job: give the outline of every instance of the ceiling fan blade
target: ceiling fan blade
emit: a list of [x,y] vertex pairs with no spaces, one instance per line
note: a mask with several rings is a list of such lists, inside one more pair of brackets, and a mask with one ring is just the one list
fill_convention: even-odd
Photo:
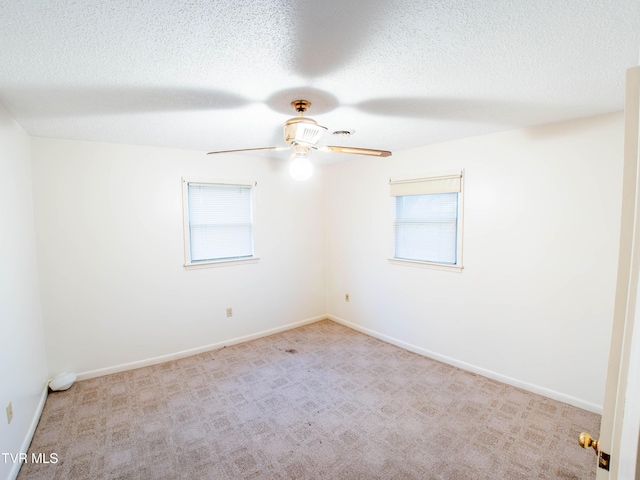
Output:
[[385,157],[391,156],[392,154],[390,151],[371,149],[360,148],[356,147],[334,146],[322,146],[317,148],[318,150],[326,152],[363,155]]
[[265,147],[257,148],[239,149],[222,151],[218,151],[208,152],[207,155],[213,154],[232,153],[240,152],[255,151],[264,151],[268,150],[275,151],[282,151],[287,150],[291,148],[291,145],[286,147]]

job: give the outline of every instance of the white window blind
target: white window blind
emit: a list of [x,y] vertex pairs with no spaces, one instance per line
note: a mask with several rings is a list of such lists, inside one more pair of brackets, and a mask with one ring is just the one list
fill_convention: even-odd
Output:
[[400,196],[444,193],[461,192],[461,174],[454,174],[452,175],[445,175],[422,178],[415,178],[411,179],[390,181],[391,189],[391,196]]
[[390,181],[391,195],[395,197],[394,252],[394,259],[434,263],[448,265],[459,265],[458,253],[460,232],[459,225],[459,196],[462,190],[462,174],[454,174],[395,181]]
[[252,187],[247,185],[232,185],[188,183],[188,218],[190,263],[247,258],[253,256]]
[[396,196],[395,249],[395,258],[414,260],[455,265],[457,261],[457,225],[458,193],[438,194]]

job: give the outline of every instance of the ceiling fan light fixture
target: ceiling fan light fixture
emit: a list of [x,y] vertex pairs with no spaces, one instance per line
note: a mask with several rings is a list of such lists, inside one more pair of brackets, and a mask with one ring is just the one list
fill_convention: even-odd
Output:
[[315,145],[325,132],[327,128],[317,124],[317,122],[310,118],[306,117],[295,117],[286,121],[284,125],[284,134],[285,140],[288,144],[310,146]]
[[298,181],[304,181],[310,178],[313,172],[313,166],[308,157],[308,150],[300,150],[296,149],[290,158],[289,168],[289,172],[292,178]]
[[[294,149],[294,154],[290,157],[289,172],[295,180],[302,181],[307,180],[313,174],[313,166],[309,160],[308,153],[310,149],[318,150],[322,152],[333,153],[352,154],[383,157],[391,156],[391,151],[354,147],[317,145],[320,138],[328,129],[318,124],[315,120],[303,116],[304,112],[308,109],[311,104],[308,100],[296,100],[290,103],[301,116],[288,119],[284,124],[284,136],[287,147],[265,147],[240,149],[208,152],[208,154],[232,153],[256,151],[276,151]],[[355,130],[337,130],[332,133],[338,136],[347,137],[354,134]]]

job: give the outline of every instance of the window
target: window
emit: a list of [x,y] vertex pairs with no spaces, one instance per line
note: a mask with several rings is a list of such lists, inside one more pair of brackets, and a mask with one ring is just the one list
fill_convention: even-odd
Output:
[[395,199],[394,249],[392,261],[455,269],[460,270],[462,266],[461,256],[462,173],[454,173],[423,178],[414,178],[390,181],[391,195]]
[[253,185],[242,183],[235,184],[227,183],[192,182],[183,179],[183,194],[185,249],[185,267],[235,263],[240,263],[257,260],[254,250],[253,211]]

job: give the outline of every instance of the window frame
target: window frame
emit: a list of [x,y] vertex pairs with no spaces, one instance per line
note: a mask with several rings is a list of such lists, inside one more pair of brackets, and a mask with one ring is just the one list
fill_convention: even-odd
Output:
[[391,196],[390,204],[392,221],[391,242],[391,252],[388,259],[389,263],[399,265],[455,272],[462,272],[463,268],[463,242],[464,220],[464,181],[465,179],[464,170],[456,170],[419,175],[415,175],[390,178],[389,183],[390,185],[397,182],[426,181],[441,177],[460,176],[460,191],[458,192],[456,246],[456,264],[450,264],[424,261],[415,259],[407,259],[395,257],[396,249],[396,235],[395,231],[396,217],[396,196]]
[[[185,270],[228,266],[257,263],[260,259],[257,253],[256,230],[256,192],[257,182],[253,181],[247,181],[193,178],[183,178],[181,179],[182,187],[183,234],[184,242],[184,265]],[[249,187],[251,191],[251,214],[253,255],[249,257],[199,261],[191,262],[191,246],[189,212],[189,184],[221,186],[232,186]]]

